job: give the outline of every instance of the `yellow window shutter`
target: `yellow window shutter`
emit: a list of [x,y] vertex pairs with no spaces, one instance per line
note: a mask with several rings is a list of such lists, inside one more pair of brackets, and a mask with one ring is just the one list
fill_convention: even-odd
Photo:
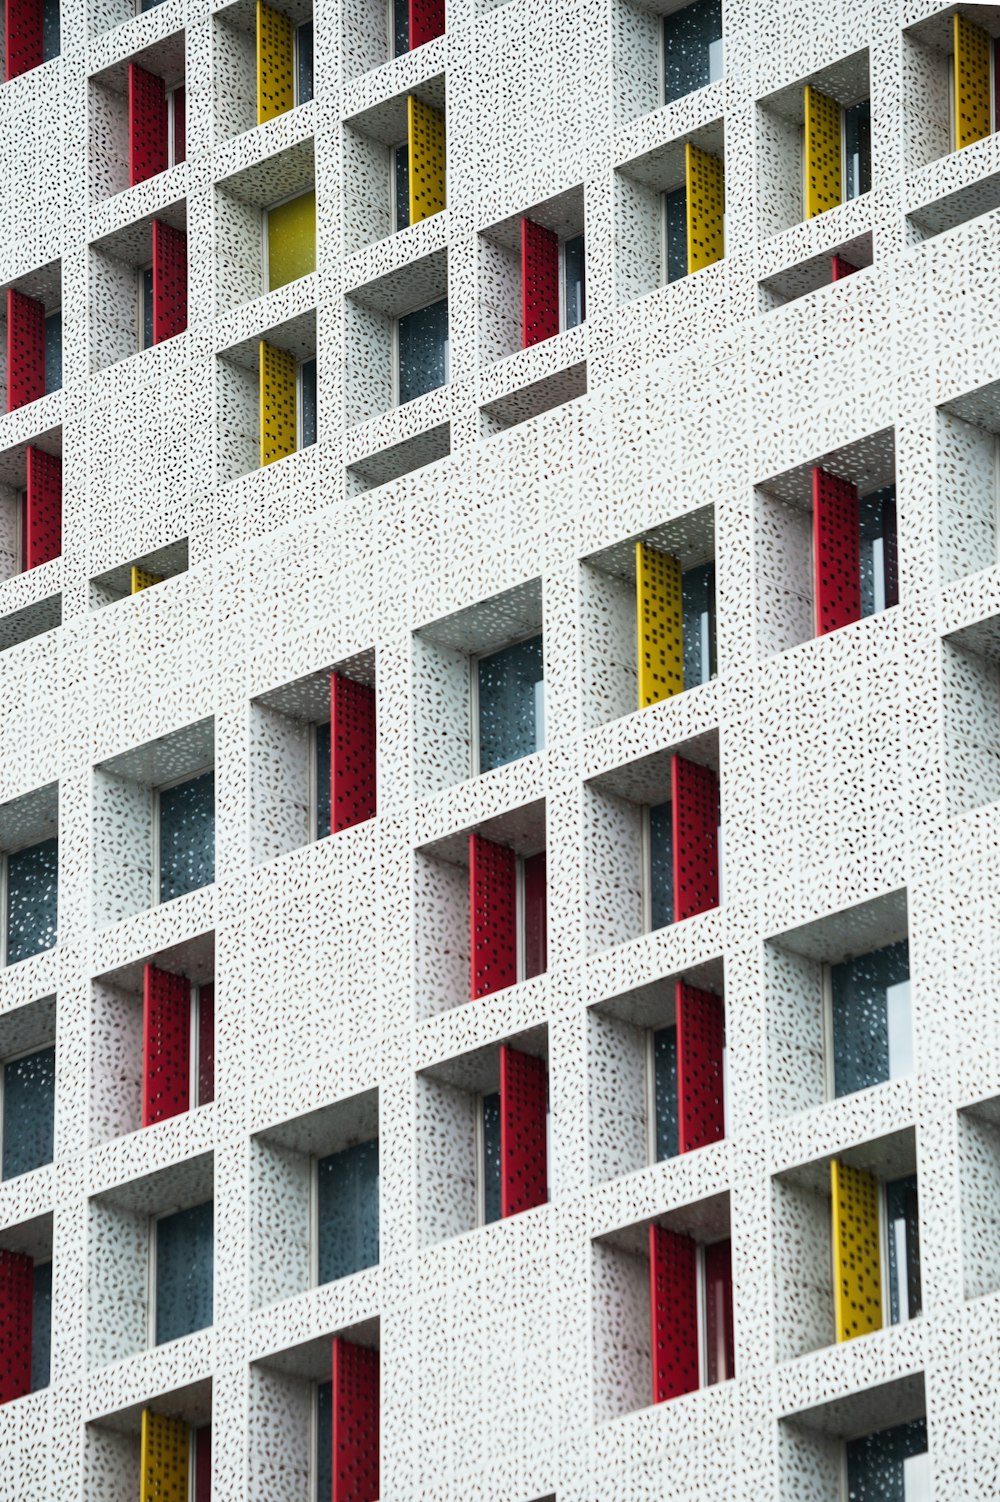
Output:
[[180,1420],[158,1414],[146,1409],[141,1414],[140,1502],[188,1502],[189,1452],[189,1426]]
[[839,104],[810,85],[804,88],[805,146],[805,218],[812,218],[840,204],[843,200],[842,145],[842,113]]
[[723,164],[718,158],[687,142],[685,150],[687,254],[688,272],[692,273],[724,258],[724,221],[725,193]]
[[835,1320],[837,1341],[841,1342],[882,1328],[881,1272],[878,1180],[872,1175],[834,1160],[831,1164]]
[[314,271],[316,264],[316,200],[314,190],[267,210],[268,290],[273,290]]
[[680,566],[677,559],[638,541],[636,549],[637,625],[638,647],[639,707],[645,707],[681,692],[683,688],[682,591]]
[[294,30],[291,20],[282,12],[257,0],[256,13],[257,111],[258,125],[293,108],[295,103]]
[[988,135],[991,127],[990,84],[990,62],[991,38],[987,32],[957,12],[953,17],[955,150],[960,149]]
[[413,224],[443,210],[445,206],[445,123],[443,114],[411,95],[407,99],[409,167],[409,199],[410,223]]
[[131,595],[140,592],[162,581],[162,577],[133,564],[131,571]]
[[296,361],[292,355],[261,341],[259,349],[260,439],[260,462],[263,466],[294,452],[296,447]]

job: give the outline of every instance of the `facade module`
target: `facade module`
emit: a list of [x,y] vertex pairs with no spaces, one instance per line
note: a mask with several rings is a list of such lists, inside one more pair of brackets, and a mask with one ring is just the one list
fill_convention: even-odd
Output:
[[979,1502],[1000,1492],[1000,5],[909,0],[274,0],[6,0],[0,103],[0,1502]]

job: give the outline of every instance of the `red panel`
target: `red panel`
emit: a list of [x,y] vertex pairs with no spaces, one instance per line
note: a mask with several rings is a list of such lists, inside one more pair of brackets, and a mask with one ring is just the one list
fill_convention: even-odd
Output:
[[409,40],[411,50],[442,34],[445,29],[445,0],[409,0]]
[[882,505],[882,526],[886,608],[899,603],[897,514],[895,493],[884,498]]
[[32,1314],[34,1271],[32,1258],[0,1249],[0,1404],[31,1392]]
[[544,973],[547,969],[547,894],[546,853],[541,851],[523,861],[524,891],[524,979]]
[[559,240],[556,234],[526,218],[521,218],[522,294],[522,346],[526,348],[559,333]]
[[187,325],[188,289],[187,238],[185,233],[155,218],[152,225],[152,267],[153,343],[158,343],[184,331]]
[[5,7],[6,37],[6,79],[9,80],[43,64],[43,31],[42,0],[6,0]]
[[523,1053],[505,1044],[500,1048],[501,1205],[501,1215],[506,1217],[545,1203],[547,1199],[547,1073],[544,1059]]
[[168,165],[168,119],[165,86],[162,78],[147,71],[134,62],[130,62],[128,76],[129,142],[129,160],[130,184],[135,185],[166,169]]
[[697,1389],[699,1385],[696,1250],[696,1243],[689,1237],[652,1225],[650,1229],[650,1269],[653,1402],[659,1402]]
[[26,459],[26,483],[24,543],[24,567],[29,569],[60,556],[62,544],[62,460],[29,444]]
[[704,1256],[706,1315],[706,1383],[711,1384],[732,1378],[735,1374],[731,1243],[728,1239],[706,1247]]
[[198,1105],[205,1104],[215,1099],[215,1026],[214,983],[201,985],[199,993],[198,1034]]
[[676,990],[679,1153],[687,1152],[724,1138],[723,1077],[724,1011],[722,999],[712,992],[701,990],[679,981]]
[[861,613],[859,504],[857,488],[847,481],[815,467],[812,472],[814,573],[816,628],[817,635],[825,634],[859,619]]
[[333,1425],[333,1502],[377,1502],[380,1490],[380,1395],[379,1352],[337,1337],[333,1340],[332,1395]]
[[674,755],[671,760],[672,831],[675,922],[719,905],[718,825],[719,821],[719,796],[717,775],[712,769]]
[[491,842],[473,831],[470,835],[469,869],[470,873],[470,914],[471,996],[475,998],[494,992],[515,983],[517,979],[516,908],[516,856],[510,848]]
[[190,984],[186,977],[170,974],[148,963],[144,967],[143,1055],[142,1086],[142,1123],[143,1127],[188,1110],[190,1095]]
[[338,673],[331,674],[331,832],[335,833],[374,817],[376,812],[376,690],[371,686],[356,682]]
[[212,1432],[211,1425],[206,1425],[194,1431],[194,1495],[193,1502],[211,1502],[211,1478]]
[[840,256],[835,254],[832,258],[832,281],[837,281],[857,272],[860,269]]
[[172,92],[173,108],[173,160],[175,164],[184,161],[186,157],[186,91],[184,86],[178,86]]
[[12,288],[7,289],[7,329],[8,411],[12,411],[45,395],[45,308],[41,301],[28,297]]

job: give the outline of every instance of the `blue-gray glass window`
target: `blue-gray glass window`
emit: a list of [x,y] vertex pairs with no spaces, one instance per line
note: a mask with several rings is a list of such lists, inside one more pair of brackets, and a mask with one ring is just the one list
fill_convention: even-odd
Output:
[[673,864],[673,845],[671,805],[669,801],[649,807],[649,864],[650,924],[653,931],[674,921]]
[[317,374],[316,359],[304,361],[300,366],[301,419],[299,447],[304,448],[316,443],[317,421]]
[[896,1324],[913,1318],[920,1313],[922,1305],[917,1177],[912,1175],[886,1184],[886,1206],[890,1308],[890,1322]]
[[331,728],[329,722],[315,727],[315,776],[316,838],[324,838],[331,833]]
[[58,842],[55,837],[10,854],[7,858],[6,963],[9,965],[55,946],[57,934],[58,878]]
[[302,104],[313,99],[313,23],[310,19],[296,27],[296,104]]
[[488,1224],[500,1219],[502,1210],[501,1193],[501,1155],[500,1100],[499,1092],[493,1092],[482,1097],[482,1119],[483,1133],[482,1150],[483,1196],[484,1222]]
[[395,226],[397,231],[404,229],[410,224],[409,203],[409,147],[407,142],[393,148],[394,198]]
[[165,0],[141,0],[141,11],[144,12],[151,9],[160,4],[165,3]]
[[3,1068],[2,1179],[10,1179],[53,1161],[53,1143],[55,1082],[55,1048],[50,1046],[8,1062]]
[[679,1151],[677,1050],[677,1030],[675,1024],[657,1030],[653,1035],[656,1159],[660,1161],[677,1155]]
[[410,50],[409,35],[409,0],[393,0],[393,55],[398,57]]
[[566,240],[563,247],[565,290],[565,328],[572,328],[582,323],[586,316],[585,281],[585,237],[581,234]]
[[689,688],[709,681],[715,674],[715,565],[711,562],[685,571],[682,576],[682,615],[684,687]]
[[696,2],[664,18],[663,32],[665,65],[664,82],[665,102],[670,102],[723,76],[722,0],[696,0]]
[[686,201],[686,187],[681,187],[664,193],[666,256],[666,282],[671,283],[685,277],[688,273],[687,250]]
[[375,1140],[356,1145],[324,1157],[317,1162],[317,1230],[319,1283],[330,1282],[379,1263],[379,1143]]
[[906,940],[831,968],[832,1019],[835,1091],[838,1097],[911,1072],[913,1064],[908,948]]
[[62,388],[62,316],[60,310],[47,316],[45,320],[45,345],[44,349],[45,387],[46,394]]
[[214,882],[215,869],[215,809],[214,770],[159,792],[160,879],[159,900],[163,902]]
[[398,371],[399,403],[402,404],[444,384],[448,377],[448,347],[449,339],[448,302],[447,298],[398,318]]
[[210,1201],[163,1217],[155,1222],[156,1251],[155,1344],[162,1344],[213,1324],[213,1205]]
[[888,574],[888,560],[895,555],[896,533],[895,486],[887,486],[859,499],[861,614],[865,617],[878,613],[895,602]]
[[846,1444],[848,1491],[849,1502],[930,1502],[931,1493],[927,1456],[926,1420],[920,1419],[850,1441]]
[[316,1481],[315,1496],[318,1502],[325,1502],[332,1497],[333,1478],[332,1469],[332,1423],[333,1419],[332,1396],[332,1381],[318,1382],[316,1389],[316,1409],[317,1421],[316,1444]]
[[141,348],[146,349],[151,347],[153,343],[153,300],[152,267],[148,266],[141,271],[140,286],[141,312]]
[[851,200],[869,191],[871,187],[871,111],[870,100],[866,99],[844,110],[845,190],[845,200]]
[[42,0],[42,40],[43,62],[59,56],[61,47],[60,24],[60,0]]
[[36,1391],[48,1386],[50,1382],[51,1343],[52,1283],[52,1262],[34,1264],[32,1314],[31,1391]]
[[542,637],[539,635],[478,659],[478,691],[479,771],[484,772],[533,753],[544,745],[544,669]]

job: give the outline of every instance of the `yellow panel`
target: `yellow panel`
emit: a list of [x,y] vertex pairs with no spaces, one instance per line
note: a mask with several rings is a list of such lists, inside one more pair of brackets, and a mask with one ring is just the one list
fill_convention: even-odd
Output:
[[131,571],[131,593],[135,594],[163,581],[162,576],[158,576],[133,564]]
[[139,1502],[188,1502],[189,1446],[189,1428],[184,1422],[144,1409],[141,1418],[141,1466]]
[[845,1341],[881,1328],[882,1323],[878,1180],[872,1175],[834,1160],[831,1164],[835,1317],[837,1341]]
[[257,103],[258,125],[293,108],[295,101],[294,29],[291,20],[282,12],[257,0],[256,15]]
[[724,167],[719,159],[688,142],[685,147],[687,255],[689,274],[723,259],[724,253],[724,216],[725,200]]
[[842,151],[842,113],[838,102],[807,84],[804,90],[805,137],[805,218],[812,218],[840,204],[843,200]]
[[636,566],[639,702],[640,709],[683,691],[682,587],[680,565],[675,558],[639,542],[636,546]]
[[292,355],[261,340],[259,350],[260,435],[260,462],[263,466],[294,452],[296,447],[296,361]]
[[987,32],[956,12],[953,17],[955,149],[960,149],[988,135],[991,127],[990,82],[990,62],[991,40]]
[[315,191],[311,191],[270,209],[267,214],[268,290],[272,290],[314,271],[316,264],[316,208]]
[[410,223],[413,224],[443,210],[445,206],[445,126],[444,115],[413,96],[407,96],[407,107],[409,159],[409,199]]

